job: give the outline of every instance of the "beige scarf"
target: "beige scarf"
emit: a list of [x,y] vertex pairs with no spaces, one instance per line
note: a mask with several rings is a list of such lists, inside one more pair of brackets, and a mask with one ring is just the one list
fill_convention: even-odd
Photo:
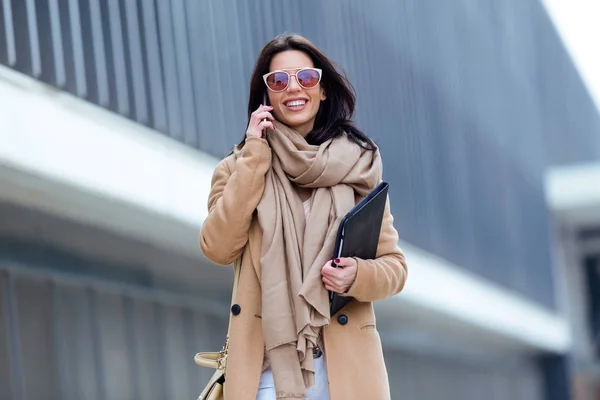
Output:
[[[263,232],[261,255],[262,319],[263,331],[267,354],[273,374],[278,398],[304,398],[307,388],[314,384],[313,349],[316,345],[321,329],[330,319],[328,294],[321,280],[321,268],[332,256],[335,238],[340,220],[355,204],[355,192],[363,197],[380,182],[382,171],[379,151],[366,151],[345,136],[327,141],[319,146],[309,145],[299,133],[276,121],[276,130],[268,132],[267,139],[273,152],[272,165],[267,173],[264,194],[257,208],[258,220]],[[302,202],[292,184],[313,189],[312,206],[309,218],[305,216]]]

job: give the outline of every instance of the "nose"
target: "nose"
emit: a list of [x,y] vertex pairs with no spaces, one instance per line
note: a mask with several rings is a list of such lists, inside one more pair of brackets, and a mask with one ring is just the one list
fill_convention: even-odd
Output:
[[298,82],[296,75],[290,75],[290,81],[288,86],[287,91],[292,92],[301,90],[301,87]]

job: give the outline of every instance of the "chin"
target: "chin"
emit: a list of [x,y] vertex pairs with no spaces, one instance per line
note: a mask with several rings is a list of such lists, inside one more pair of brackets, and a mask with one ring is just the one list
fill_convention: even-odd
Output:
[[303,126],[311,120],[311,118],[309,118],[301,116],[294,116],[294,118],[289,118],[285,120],[288,122],[285,122],[287,126],[294,127]]

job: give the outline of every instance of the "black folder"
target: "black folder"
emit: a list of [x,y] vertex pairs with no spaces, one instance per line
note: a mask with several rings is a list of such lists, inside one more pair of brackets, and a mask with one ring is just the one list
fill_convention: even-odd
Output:
[[[333,259],[341,257],[357,257],[363,259],[375,259],[376,255],[389,186],[387,182],[382,182],[348,212],[343,218],[340,223],[337,235]],[[346,296],[341,296],[334,292],[329,292],[330,300],[330,313],[332,317],[349,302],[353,298]]]

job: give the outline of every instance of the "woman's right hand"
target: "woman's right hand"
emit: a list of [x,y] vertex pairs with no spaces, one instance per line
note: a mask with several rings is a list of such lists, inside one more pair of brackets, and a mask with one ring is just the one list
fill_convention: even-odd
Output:
[[[246,133],[246,138],[256,137],[257,138],[263,138],[263,130],[268,128],[269,129],[276,130],[272,122],[274,118],[270,112],[274,108],[271,106],[261,105],[252,113]],[[267,119],[264,121],[262,120]]]

